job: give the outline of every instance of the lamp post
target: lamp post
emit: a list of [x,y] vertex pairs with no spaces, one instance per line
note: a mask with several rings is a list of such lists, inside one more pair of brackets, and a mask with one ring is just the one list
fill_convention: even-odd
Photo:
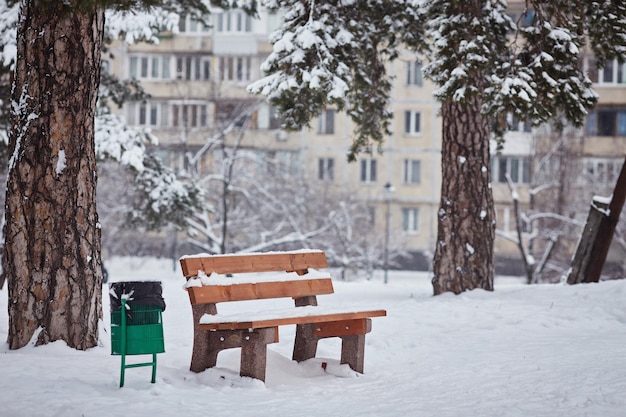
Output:
[[391,195],[394,189],[390,182],[387,182],[384,186],[384,197],[386,205],[385,224],[384,256],[384,263],[383,267],[384,271],[384,283],[387,284],[388,282],[388,270],[389,250],[390,228],[390,207]]

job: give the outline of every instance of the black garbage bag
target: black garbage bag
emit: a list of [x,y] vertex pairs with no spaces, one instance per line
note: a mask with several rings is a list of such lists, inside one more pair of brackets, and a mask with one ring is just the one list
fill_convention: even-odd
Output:
[[162,285],[160,281],[130,281],[126,282],[118,282],[110,283],[110,311],[113,312],[121,309],[122,299],[125,298],[127,303],[130,307],[127,311],[127,316],[131,317],[132,313],[131,309],[135,306],[150,307],[160,307],[163,312],[166,306],[165,302],[162,296]]

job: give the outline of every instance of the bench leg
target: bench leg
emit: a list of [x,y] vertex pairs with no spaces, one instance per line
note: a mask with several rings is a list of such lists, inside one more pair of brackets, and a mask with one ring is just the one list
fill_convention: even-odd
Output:
[[310,324],[298,325],[296,331],[296,336],[294,348],[293,360],[300,362],[313,358],[316,354],[318,340],[323,338],[334,337],[339,337],[342,339],[341,364],[347,364],[356,372],[363,373],[364,365],[365,334],[371,331],[371,319],[366,318],[364,319],[348,320]]
[[267,344],[272,343],[276,340],[277,327],[258,329],[243,334],[241,342],[241,354],[240,375],[243,377],[250,377],[265,381],[267,354]]
[[341,364],[348,364],[352,370],[360,373],[364,373],[364,361],[365,341],[365,337],[364,333],[359,335],[343,336],[342,339]]
[[292,358],[294,361],[301,362],[315,357],[316,355],[318,342],[319,338],[315,334],[315,324],[303,324],[296,326],[296,333],[294,345],[294,349]]
[[194,372],[201,372],[216,365],[217,355],[218,351],[212,351],[210,348],[211,343],[210,342],[209,332],[204,331],[194,335],[194,342],[190,370]]
[[190,370],[194,372],[201,372],[208,368],[215,366],[217,358],[218,351],[211,351],[211,345],[210,332],[201,330],[198,326],[201,317],[205,314],[216,314],[216,308],[214,304],[207,304],[203,305],[192,305],[192,309],[194,324],[194,339]]

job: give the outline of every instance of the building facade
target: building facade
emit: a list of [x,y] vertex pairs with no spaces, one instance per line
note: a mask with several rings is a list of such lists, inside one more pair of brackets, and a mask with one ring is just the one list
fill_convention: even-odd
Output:
[[[331,189],[358,196],[371,209],[374,228],[382,234],[388,234],[416,256],[405,267],[429,268],[437,231],[437,215],[441,182],[441,120],[438,116],[439,104],[433,97],[434,86],[422,77],[420,58],[407,51],[389,65],[389,74],[394,76],[391,107],[394,115],[391,135],[387,137],[380,153],[361,154],[356,162],[348,164],[346,156],[351,143],[352,126],[346,115],[326,108],[310,126],[298,132],[283,131],[273,109],[259,97],[246,93],[246,86],[261,77],[260,65],[273,49],[267,38],[279,22],[279,17],[262,10],[258,19],[252,19],[240,11],[216,12],[211,17],[211,28],[182,16],[177,33],[163,33],[158,44],[114,44],[112,48],[114,59],[107,61],[105,68],[123,78],[137,78],[151,96],[146,102],[126,102],[122,115],[128,125],[148,127],[159,140],[158,151],[164,161],[177,170],[204,169],[211,165],[211,154],[207,153],[195,159],[196,167],[189,167],[189,155],[202,149],[212,140],[237,127],[246,127],[239,139],[246,149],[267,153],[285,163],[286,174],[305,176],[307,180],[325,184]],[[538,211],[531,189],[540,185],[540,174],[555,163],[540,163],[547,151],[538,153],[536,149],[549,148],[554,138],[544,129],[534,129],[522,121],[509,120],[510,131],[503,148],[492,156],[493,188],[499,233],[496,243],[496,256],[509,264],[520,256],[519,250],[510,238],[514,234],[517,220],[513,212],[511,182],[520,198],[521,207],[529,212]],[[577,132],[570,144],[578,162],[576,172],[599,178],[608,185],[614,182],[626,152],[626,66],[613,63],[600,72],[590,71],[600,96],[600,104],[590,116],[585,132]],[[573,181],[584,200],[588,198],[583,180],[577,179]],[[523,18],[532,18],[526,14],[513,2],[512,13]]]

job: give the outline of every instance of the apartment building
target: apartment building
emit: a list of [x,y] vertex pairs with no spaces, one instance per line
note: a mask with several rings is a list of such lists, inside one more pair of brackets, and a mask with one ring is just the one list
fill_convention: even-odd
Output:
[[[441,120],[438,116],[439,105],[433,97],[434,86],[421,76],[422,60],[407,51],[389,66],[389,72],[394,78],[391,107],[394,114],[392,134],[387,137],[380,153],[362,154],[356,162],[348,164],[346,156],[351,141],[352,126],[346,115],[326,108],[310,126],[299,132],[283,132],[273,111],[261,98],[247,93],[245,87],[261,76],[259,67],[272,50],[267,38],[278,22],[278,17],[261,10],[259,19],[252,19],[239,11],[214,12],[211,28],[187,18],[181,18],[178,33],[162,33],[159,44],[113,45],[112,52],[116,58],[107,63],[109,70],[126,78],[137,77],[152,97],[146,102],[132,102],[125,105],[123,115],[129,125],[149,127],[159,139],[159,153],[168,164],[177,169],[186,169],[184,154],[201,149],[209,139],[221,135],[228,125],[247,125],[241,145],[248,149],[270,153],[287,164],[291,175],[304,175],[310,181],[323,182],[331,188],[356,195],[371,209],[376,230],[382,235],[387,233],[416,255],[409,265],[425,269],[429,267],[437,231],[437,215],[441,182]],[[586,131],[579,135],[577,148],[586,174],[600,176],[609,185],[619,171],[626,148],[626,69],[616,63],[593,75],[601,98],[599,106],[590,116]],[[500,235],[513,234],[516,220],[512,211],[512,193],[505,174],[510,175],[523,208],[531,207],[530,187],[537,163],[534,150],[550,136],[521,121],[509,120],[510,130],[502,150],[492,156],[493,189]],[[520,256],[517,246],[500,236],[496,241],[496,256],[509,264]],[[201,161],[198,169],[211,164],[209,154]],[[513,2],[512,13],[521,13],[521,6]]]

